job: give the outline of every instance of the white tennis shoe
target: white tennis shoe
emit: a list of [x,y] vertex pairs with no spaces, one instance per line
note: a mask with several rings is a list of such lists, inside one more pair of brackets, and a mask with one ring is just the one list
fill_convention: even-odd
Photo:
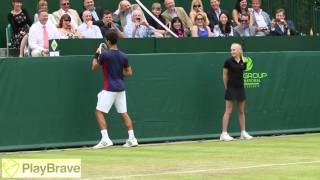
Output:
[[108,147],[113,145],[113,142],[109,139],[107,140],[101,140],[97,145],[93,146],[93,149],[99,149]]
[[229,133],[223,132],[220,136],[220,140],[223,141],[231,141],[235,139],[228,134]]
[[132,139],[127,139],[125,145],[124,143],[123,147],[133,147],[138,146],[138,142],[136,138],[130,138]]
[[245,140],[249,140],[253,138],[251,135],[248,135],[250,134],[245,131],[242,131],[241,134],[240,139]]

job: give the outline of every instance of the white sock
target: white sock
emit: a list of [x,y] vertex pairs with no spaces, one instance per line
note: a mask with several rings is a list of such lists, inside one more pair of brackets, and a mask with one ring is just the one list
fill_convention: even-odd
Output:
[[131,139],[135,138],[134,133],[134,131],[132,130],[130,130],[128,131],[129,139]]
[[228,134],[227,131],[222,131],[223,136],[224,135]]
[[107,140],[109,139],[108,133],[106,129],[102,129],[104,130],[101,130],[102,139]]

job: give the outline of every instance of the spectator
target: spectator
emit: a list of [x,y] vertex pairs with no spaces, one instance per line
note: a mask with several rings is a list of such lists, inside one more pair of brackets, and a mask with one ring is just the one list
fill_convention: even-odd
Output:
[[122,31],[122,27],[117,24],[113,22],[112,12],[110,11],[104,11],[104,14],[102,19],[103,23],[103,25],[104,26],[100,27],[101,32],[103,37],[105,37],[107,33],[111,31],[115,31],[118,35],[118,37],[123,38],[124,38],[124,33]]
[[[189,14],[190,18],[191,21],[193,25],[197,25],[194,23],[196,23],[195,21],[195,17],[198,12],[204,12],[203,9],[203,4],[201,0],[192,0],[191,5],[191,9]],[[206,14],[204,13],[206,20],[205,20],[208,24],[206,25],[209,25],[209,21]]]
[[142,10],[138,4],[132,4],[127,0],[121,0],[119,4],[119,9],[115,12],[114,13],[113,19],[116,21],[120,21],[122,27],[124,28],[127,24],[128,22],[131,23],[132,21],[132,17],[133,11],[137,10],[141,11],[142,15],[142,21],[146,21],[146,19]]
[[231,23],[229,19],[228,13],[224,11],[223,10],[220,14],[219,18],[219,22],[218,24],[214,26],[214,32],[213,32],[215,37],[224,37],[233,36],[233,29]]
[[[185,32],[188,32],[184,29],[183,24],[180,18],[178,17],[174,17],[170,23],[171,27],[172,28],[170,28],[172,32],[173,32],[180,38],[187,37],[187,33]],[[168,36],[173,36],[170,34],[168,34]]]
[[208,24],[205,13],[203,12],[198,12],[195,16],[194,18],[195,24],[192,28],[191,31],[191,36],[194,37],[212,37],[213,35],[213,34],[210,29],[208,25],[206,24]]
[[207,12],[209,21],[209,26],[211,29],[212,32],[213,30],[215,25],[219,24],[219,18],[222,11],[220,7],[220,0],[210,0],[210,3],[211,7],[208,13]]
[[236,26],[234,29],[234,36],[246,37],[255,36],[256,34],[256,27],[251,25],[250,24],[250,15],[248,14],[242,14],[239,21],[241,24]]
[[8,15],[8,20],[13,30],[13,32],[11,42],[11,48],[18,49],[20,48],[20,45],[23,38],[29,31],[30,25],[31,27],[32,22],[28,13],[23,7],[22,9],[22,0],[12,0],[12,5],[13,9],[11,11]]
[[39,21],[33,24],[30,29],[28,43],[29,41],[29,47],[32,49],[31,54],[33,57],[40,56],[48,56],[49,52],[49,40],[52,39],[59,39],[60,35],[55,25],[51,24],[53,23],[48,23],[48,13],[45,9],[38,11],[39,15]]
[[150,26],[147,22],[142,19],[142,12],[139,10],[134,10],[132,13],[132,22],[127,24],[124,28],[124,33],[126,38],[141,38],[150,37],[154,32],[154,28]]
[[190,19],[185,11],[182,7],[175,7],[175,1],[173,0],[165,0],[164,2],[167,9],[162,14],[166,21],[166,23],[170,23],[173,18],[175,17],[179,17],[181,19],[184,28],[190,30],[192,26],[192,23]]
[[99,27],[95,25],[93,25],[92,16],[90,11],[86,10],[83,13],[83,17],[82,17],[84,21],[77,29],[80,33],[82,38],[103,38]]
[[276,19],[273,19],[271,23],[271,34],[277,36],[297,35],[299,34],[295,27],[293,22],[288,20],[287,22],[286,18],[286,14],[284,9],[281,8],[276,11]]
[[102,8],[100,7],[96,7],[95,4],[94,0],[83,0],[83,10],[80,14],[81,20],[84,21],[82,18],[83,12],[86,10],[90,11],[93,19],[93,24],[99,26],[99,27],[103,26],[102,18],[103,16],[103,12],[104,12]]
[[71,22],[72,26],[76,28],[82,23],[78,13],[76,10],[70,8],[70,1],[68,0],[61,0],[59,1],[60,7],[60,9],[52,13],[54,17],[56,22],[59,22],[63,14],[68,14],[71,18]]
[[66,39],[81,38],[81,34],[73,27],[72,28],[71,21],[71,17],[67,14],[63,14],[61,18],[59,23],[58,28],[60,35],[60,36],[62,39]]
[[[164,28],[150,16],[147,16],[147,21],[149,24],[151,26],[155,28],[155,36],[158,37],[162,37],[164,36],[166,32]],[[153,15],[161,22],[165,25],[167,23],[161,14],[162,8],[160,3],[156,2],[157,3],[153,3],[151,8],[152,10]]]
[[256,32],[257,30],[257,35],[261,36],[265,36],[269,34],[270,32],[271,25],[271,21],[269,16],[266,12],[261,9],[261,0],[252,0],[252,5],[253,13],[252,18],[253,26],[255,26],[257,27]]
[[[43,10],[43,9],[47,11],[48,11],[48,2],[45,0],[39,0],[38,5],[38,10]],[[55,20],[54,16],[52,14],[48,14],[48,23],[51,23],[55,25],[58,23]],[[38,14],[37,12],[34,16],[34,22],[37,22],[38,20]]]
[[247,0],[237,0],[236,4],[232,12],[232,17],[234,27],[235,26],[242,24],[239,22],[239,18],[240,19],[242,14],[247,14],[247,13],[251,14],[248,9],[247,4]]

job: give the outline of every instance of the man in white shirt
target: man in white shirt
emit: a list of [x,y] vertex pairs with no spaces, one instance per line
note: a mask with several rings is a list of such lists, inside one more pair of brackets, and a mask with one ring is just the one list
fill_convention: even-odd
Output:
[[127,24],[124,28],[124,33],[126,38],[142,38],[149,37],[153,34],[155,29],[147,23],[147,21],[142,19],[142,12],[139,10],[134,10],[132,13],[132,18],[131,23],[127,23]]
[[54,17],[56,22],[60,22],[60,19],[62,15],[67,14],[71,17],[71,23],[74,28],[77,28],[82,22],[77,11],[73,9],[70,8],[70,1],[68,0],[61,0],[59,1],[60,5],[60,9],[52,13],[52,14]]
[[32,57],[43,56],[48,56],[49,54],[49,40],[52,39],[59,39],[60,35],[56,27],[56,26],[51,23],[48,23],[48,14],[47,10],[40,10],[38,14],[39,14],[39,21],[33,24],[30,29],[29,31],[29,35],[28,39],[29,45],[32,51],[31,53]]
[[93,25],[92,16],[90,11],[87,10],[83,12],[83,16],[82,17],[84,21],[78,28],[77,30],[78,30],[83,38],[103,38],[99,27],[95,25]]
[[253,25],[257,27],[256,32],[257,30],[257,35],[264,36],[269,34],[270,32],[271,25],[271,21],[269,15],[261,9],[261,0],[252,0],[252,5],[253,13],[252,18],[253,16]]

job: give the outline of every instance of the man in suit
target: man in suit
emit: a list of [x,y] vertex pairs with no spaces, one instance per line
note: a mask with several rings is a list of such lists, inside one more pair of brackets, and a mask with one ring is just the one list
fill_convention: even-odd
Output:
[[239,19],[240,25],[237,25],[234,29],[234,36],[246,37],[255,36],[256,34],[256,27],[252,25],[250,25],[250,15],[246,13],[244,13]]
[[96,7],[95,4],[94,0],[83,0],[83,9],[84,9],[80,14],[81,19],[83,22],[82,15],[85,10],[86,10],[90,11],[92,16],[93,24],[98,26],[101,27],[103,26],[102,17],[103,19],[103,14],[104,10],[100,7]]
[[56,22],[59,22],[62,15],[67,14],[71,17],[71,23],[74,28],[77,28],[82,22],[77,11],[73,9],[70,8],[70,1],[68,0],[61,0],[59,1],[60,7],[60,9],[52,13],[54,17]]
[[132,4],[127,0],[121,0],[119,4],[119,9],[114,12],[113,17],[114,21],[120,21],[122,27],[124,28],[127,24],[132,22],[132,12],[136,10],[142,11],[141,12],[142,17],[142,21],[146,21],[145,15],[144,14],[142,10],[138,4]]
[[173,0],[165,0],[164,2],[167,9],[162,14],[162,15],[166,21],[167,24],[171,22],[171,20],[175,17],[179,17],[181,20],[183,24],[183,27],[189,30],[191,29],[192,25],[192,23],[189,17],[185,11],[182,7],[175,7],[175,1]]
[[271,23],[271,35],[279,36],[283,36],[298,35],[299,33],[296,29],[293,22],[285,19],[285,10],[281,8],[276,11],[276,19],[273,19]]
[[222,11],[220,7],[220,0],[210,0],[210,3],[211,7],[209,11],[207,12],[209,21],[209,26],[211,30],[212,32],[214,27],[214,26],[218,24],[219,24],[219,17]]
[[264,36],[268,35],[270,33],[271,23],[270,17],[266,12],[261,9],[261,0],[252,0],[252,8],[253,10],[252,15],[253,25],[257,27],[257,35]]

